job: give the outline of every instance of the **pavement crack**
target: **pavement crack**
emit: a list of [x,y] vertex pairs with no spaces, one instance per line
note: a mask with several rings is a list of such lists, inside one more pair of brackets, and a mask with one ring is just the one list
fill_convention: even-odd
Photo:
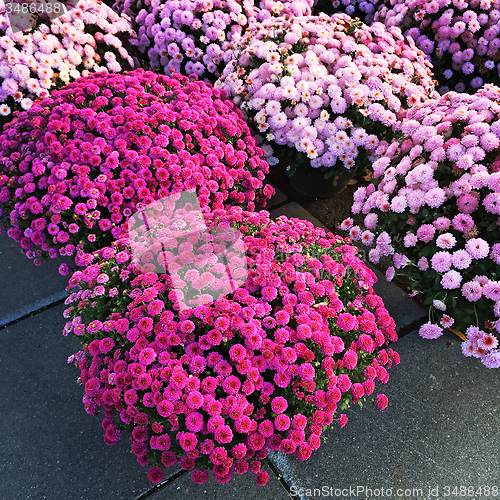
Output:
[[178,479],[189,472],[185,470],[181,470],[171,476],[167,479],[155,485],[150,489],[138,496],[132,500],[145,500],[151,497],[152,495],[161,490]]
[[276,478],[279,482],[290,498],[295,499],[298,495],[294,495],[291,490],[291,486],[287,483],[283,476],[280,472],[276,467],[272,461],[268,459],[267,464]]
[[64,304],[68,294],[65,291],[63,297],[62,294],[56,294],[53,296],[46,299],[43,299],[33,304],[26,306],[11,313],[0,319],[0,331],[18,323],[25,319],[33,317],[41,313],[58,306]]

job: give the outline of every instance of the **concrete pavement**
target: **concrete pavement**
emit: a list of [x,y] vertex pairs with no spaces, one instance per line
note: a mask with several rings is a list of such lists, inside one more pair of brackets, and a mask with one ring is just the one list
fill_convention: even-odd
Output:
[[[38,268],[26,259],[5,235],[0,235],[0,429],[2,452],[0,463],[0,500],[166,500],[198,498],[230,500],[255,497],[261,500],[279,500],[289,498],[351,498],[356,490],[356,498],[375,497],[374,490],[396,498],[462,498],[460,487],[474,487],[474,499],[486,498],[484,487],[500,486],[500,378],[497,371],[487,369],[476,360],[462,357],[459,338],[449,333],[434,342],[421,339],[416,330],[425,317],[424,312],[404,292],[381,278],[377,287],[400,332],[408,333],[392,346],[401,356],[401,365],[391,368],[389,383],[382,390],[389,398],[389,407],[381,412],[370,405],[348,409],[348,426],[330,431],[326,442],[305,463],[281,454],[273,454],[268,472],[271,478],[265,487],[256,487],[253,474],[234,476],[230,483],[222,485],[211,479],[204,486],[191,483],[190,474],[175,468],[161,485],[152,486],[130,452],[126,438],[111,448],[103,442],[100,420],[86,414],[81,401],[84,389],[76,383],[77,371],[65,360],[79,348],[78,341],[61,335],[64,322],[62,301],[67,280],[56,272],[61,261],[45,263]],[[273,216],[283,215],[314,219],[303,208],[281,194],[271,211]]]

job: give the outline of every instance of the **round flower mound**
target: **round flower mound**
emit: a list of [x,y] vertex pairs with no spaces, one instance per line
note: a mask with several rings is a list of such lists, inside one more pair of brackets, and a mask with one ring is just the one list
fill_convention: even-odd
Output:
[[343,12],[351,17],[360,19],[363,22],[369,25],[373,23],[375,14],[380,6],[381,0],[375,0],[316,0],[313,12],[316,13],[324,13],[331,15],[336,13]]
[[[234,473],[255,472],[257,484],[266,484],[267,474],[260,468],[269,450],[281,450],[305,461],[320,445],[324,427],[348,422],[346,415],[337,412],[374,394],[376,381],[386,384],[390,365],[399,363],[399,355],[386,346],[397,339],[395,323],[372,288],[375,276],[356,255],[356,249],[345,240],[301,220],[281,217],[274,223],[267,212],[244,212],[238,207],[229,207],[227,211],[217,210],[205,216],[210,232],[197,235],[209,244],[212,232],[214,248],[227,230],[238,230],[247,250],[247,276],[232,294],[220,295],[212,302],[203,300],[204,289],[223,291],[218,278],[224,270],[210,261],[206,245],[197,246],[189,230],[190,246],[182,242],[184,250],[173,260],[190,268],[182,275],[200,292],[199,305],[190,308],[182,307],[182,293],[173,286],[175,280],[170,275],[143,271],[146,258],[133,256],[127,240],[83,257],[88,267],[75,273],[69,281],[65,333],[77,336],[85,348],[70,358],[81,370],[80,380],[85,387],[84,404],[89,415],[104,409],[105,442],[112,445],[125,433],[131,436],[131,448],[141,466],[150,466],[148,478],[159,482],[164,475],[163,469],[178,462],[183,469],[192,471],[193,482],[206,482],[210,470],[219,482],[227,482]],[[187,221],[191,228],[194,222],[187,211],[172,209],[164,228],[158,223],[155,235],[162,247],[176,248],[171,231],[162,232],[178,221]],[[202,252],[207,271],[197,277],[198,266],[185,263],[199,257]],[[379,396],[374,403],[381,409],[386,408],[387,398]]]
[[450,90],[473,93],[485,83],[499,84],[499,80],[500,13],[495,2],[488,0],[455,1],[449,0],[392,0],[381,7],[375,15],[375,20],[383,22],[386,26],[401,26],[406,36],[410,36],[421,50],[427,54],[433,65],[435,76],[441,86],[437,89],[442,95]]
[[125,0],[123,12],[130,16],[139,41],[138,48],[146,56],[147,62],[151,68],[166,73],[176,72],[187,75],[194,74],[214,83],[229,58],[231,52],[240,39],[242,34],[256,15],[253,0],[238,1],[234,0],[185,0],[181,2],[177,0],[163,0],[159,1],[143,0],[137,2],[133,0]]
[[137,67],[137,61],[133,60],[130,42],[135,36],[128,18],[119,16],[99,0],[82,0],[66,14],[51,21],[39,16],[36,24],[29,32],[23,31],[12,32],[4,2],[0,0],[0,104],[0,130],[4,124],[12,119],[15,110],[29,110],[34,99],[47,97],[52,89],[59,88],[81,76],[88,76],[91,72],[107,71],[115,73]]
[[89,251],[109,244],[128,228],[126,218],[155,200],[180,191],[197,189],[199,205],[204,209],[222,208],[225,203],[239,204],[250,210],[265,202],[275,191],[269,186],[263,187],[263,180],[269,168],[248,127],[231,101],[224,98],[223,93],[207,84],[178,75],[159,75],[139,69],[123,75],[93,74],[54,92],[51,98],[35,102],[29,111],[22,113],[7,126],[0,138],[0,208],[9,236],[20,242],[27,256],[39,264],[41,257],[73,254],[80,243]]
[[345,14],[337,14],[331,17],[325,15],[294,18],[279,18],[252,25],[241,44],[241,49],[227,66],[216,85],[228,91],[235,101],[249,116],[257,131],[283,151],[295,151],[290,161],[292,173],[297,166],[310,164],[314,168],[323,167],[327,178],[335,175],[352,177],[364,171],[374,154],[385,149],[398,129],[406,109],[426,99],[434,90],[428,62],[424,55],[412,45],[406,44],[398,28],[386,29],[380,22],[369,27],[353,20]]
[[[500,131],[500,88],[487,85],[473,95],[450,92],[440,98],[416,107],[409,112],[402,127],[404,136],[393,156],[382,156],[374,165],[374,183],[358,189],[354,195],[353,213],[365,213],[365,240],[374,246],[370,252],[371,262],[377,262],[383,256],[393,256],[394,265],[389,274],[394,275],[394,268],[403,270],[409,281],[409,288],[421,294],[423,303],[429,307],[430,321],[419,331],[424,338],[435,338],[441,335],[443,328],[454,328],[464,333],[469,327],[485,329],[488,334],[500,338]],[[495,342],[481,346],[474,344],[474,353],[488,367],[500,367],[500,353]],[[361,239],[362,229],[345,220],[344,227]]]

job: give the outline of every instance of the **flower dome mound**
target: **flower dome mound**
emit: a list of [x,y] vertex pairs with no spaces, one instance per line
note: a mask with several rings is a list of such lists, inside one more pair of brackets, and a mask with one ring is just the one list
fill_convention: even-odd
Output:
[[400,26],[406,36],[412,37],[419,48],[427,54],[434,67],[435,77],[440,84],[438,91],[443,94],[450,90],[473,93],[485,83],[500,84],[499,70],[500,66],[498,53],[500,46],[500,11],[496,3],[489,0],[473,0],[469,1],[453,0],[392,0],[379,8],[374,20],[383,22],[386,26]]
[[[184,288],[217,289],[224,266],[209,261],[206,244],[219,245],[217,236],[231,228],[239,231],[246,247],[247,279],[231,293],[200,305],[183,309],[178,302],[179,291],[170,275],[142,271],[126,239],[92,254],[80,254],[87,267],[75,273],[69,282],[65,334],[76,336],[85,346],[70,359],[78,366],[85,389],[84,404],[90,415],[104,409],[105,442],[112,445],[124,435],[130,435],[131,450],[141,465],[149,467],[148,476],[154,483],[162,480],[165,468],[175,464],[192,471],[193,482],[204,483],[210,471],[219,482],[228,482],[233,474],[255,472],[257,484],[265,484],[268,478],[261,466],[269,450],[280,450],[304,461],[320,446],[323,429],[335,423],[346,425],[347,416],[339,413],[351,403],[360,402],[374,393],[376,382],[387,383],[389,367],[400,358],[387,344],[397,339],[394,322],[371,287],[376,277],[356,255],[356,247],[306,221],[283,217],[271,222],[267,212],[251,213],[232,206],[226,211],[217,210],[206,215],[205,245],[197,246],[190,233],[175,261],[186,268]],[[387,397],[379,393],[374,402],[380,410],[387,406]],[[167,226],[157,225],[155,235],[171,240],[173,232],[161,233]],[[202,275],[192,263],[194,257],[207,263]],[[190,219],[188,206],[182,214]],[[168,215],[176,223],[176,212]],[[208,237],[219,227],[213,239]]]
[[156,2],[145,0],[138,2],[125,0],[124,12],[132,18],[139,42],[138,48],[143,53],[150,68],[169,74],[175,72],[187,75],[194,74],[214,83],[227,62],[234,47],[238,44],[242,34],[257,14],[252,0],[239,1],[233,0],[163,0]]
[[339,174],[352,176],[365,171],[370,158],[372,162],[378,145],[384,149],[400,126],[401,120],[407,109],[433,95],[433,82],[427,59],[411,42],[407,45],[398,28],[386,29],[380,22],[369,27],[353,20],[345,14],[337,14],[331,17],[325,15],[291,18],[282,17],[253,24],[216,85],[229,93],[254,124],[254,128],[274,145],[294,149],[298,152],[294,164],[310,163],[311,167],[335,167]]
[[158,75],[141,69],[125,74],[96,74],[80,79],[53,93],[52,97],[38,102],[7,126],[0,138],[0,207],[3,226],[38,265],[41,257],[73,254],[78,246],[92,250],[108,245],[127,229],[127,218],[153,201],[184,190],[197,190],[199,204],[205,210],[222,207],[229,202],[251,209],[265,202],[274,192],[273,188],[262,185],[269,168],[246,123],[220,91],[204,83],[178,75]]
[[[396,149],[377,160],[374,165],[374,184],[359,188],[354,195],[353,213],[365,213],[365,233],[356,226],[350,228],[350,236],[376,246],[370,251],[371,261],[375,263],[383,256],[392,256],[394,265],[387,271],[391,279],[395,269],[401,269],[409,281],[409,289],[420,296],[430,311],[430,322],[422,327],[421,334],[427,338],[438,338],[444,329],[453,327],[469,339],[463,343],[464,355],[478,357],[489,368],[500,368],[500,351],[497,347],[500,329],[500,229],[500,88],[488,84],[474,95],[449,92],[440,98],[420,105],[409,111],[402,127],[403,136]],[[486,334],[491,342],[487,345],[478,341]]]

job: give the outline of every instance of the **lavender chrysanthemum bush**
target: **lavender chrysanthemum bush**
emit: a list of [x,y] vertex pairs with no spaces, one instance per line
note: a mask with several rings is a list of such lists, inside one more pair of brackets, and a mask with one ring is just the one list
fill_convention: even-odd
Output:
[[142,0],[138,2],[126,0],[122,11],[130,16],[139,41],[138,49],[144,54],[146,64],[152,69],[168,74],[175,72],[187,75],[194,74],[208,81],[214,82],[227,62],[234,47],[238,44],[242,34],[256,16],[253,0],[238,1],[234,0],[183,0]]
[[170,194],[188,189],[197,189],[202,209],[222,208],[226,204],[237,204],[252,210],[272,196],[274,189],[262,182],[269,167],[249,128],[231,102],[218,90],[205,83],[179,75],[160,75],[140,69],[119,75],[101,73],[82,78],[60,90],[54,91],[51,98],[35,102],[29,111],[22,113],[6,126],[0,138],[0,219],[9,236],[20,242],[27,256],[39,264],[42,257],[54,258],[58,255],[73,255],[78,246],[93,250],[108,245],[126,230],[128,217],[138,209]]
[[342,12],[353,18],[357,18],[369,25],[373,23],[375,14],[382,3],[382,0],[316,0],[313,10],[314,14],[323,13],[331,15],[337,13]]
[[323,167],[327,178],[335,176],[354,176],[364,171],[375,157],[386,149],[401,125],[401,120],[407,109],[433,95],[434,89],[429,63],[422,52],[405,42],[398,28],[386,29],[380,22],[368,27],[343,14],[331,16],[283,17],[252,24],[238,50],[215,85],[226,90],[249,118],[257,133],[264,135],[282,157],[289,151],[292,170],[310,164],[313,168]]
[[374,19],[390,26],[400,26],[406,36],[412,37],[419,48],[427,54],[434,67],[435,77],[440,84],[438,91],[443,94],[450,90],[473,93],[485,83],[499,84],[500,12],[496,2],[488,0],[390,0],[378,10]]
[[419,330],[424,338],[438,338],[445,328],[455,328],[466,340],[462,343],[464,355],[478,357],[489,369],[500,367],[500,248],[500,88],[488,85],[472,95],[450,92],[438,99],[420,105],[409,111],[402,128],[404,135],[397,148],[374,163],[374,183],[358,189],[354,195],[353,213],[365,213],[365,230],[353,225],[351,219],[344,221],[343,227],[350,230],[351,237],[373,247],[369,254],[372,262],[377,263],[382,256],[393,256],[393,265],[387,271],[387,278],[391,279],[399,268],[409,281],[409,289],[421,295],[423,303],[429,308],[429,322]]
[[[301,220],[281,217],[271,222],[268,212],[244,212],[238,207],[210,212],[200,230],[197,210],[165,203],[157,216],[153,233],[138,228],[112,247],[90,254],[79,254],[87,267],[72,276],[68,288],[65,335],[75,335],[85,347],[69,359],[81,369],[80,381],[85,387],[84,405],[90,415],[104,409],[105,443],[112,445],[124,435],[130,436],[131,450],[140,465],[149,466],[148,477],[153,482],[162,481],[165,469],[175,464],[192,472],[193,482],[205,483],[211,471],[218,482],[227,483],[233,474],[256,473],[256,484],[266,484],[269,475],[261,468],[269,450],[279,450],[305,461],[320,445],[322,431],[333,424],[346,425],[345,408],[370,396],[380,410],[388,405],[384,393],[373,397],[376,381],[386,384],[390,365],[399,363],[399,355],[386,346],[397,339],[395,324],[372,287],[376,277],[356,255],[357,249],[341,238]],[[232,239],[225,233],[240,233],[247,253],[240,260],[229,245],[226,261],[232,262],[231,279],[246,263],[248,276],[239,275],[240,284],[214,300],[213,294],[222,291],[226,269],[216,255]],[[176,274],[145,272],[164,259]],[[148,240],[157,243],[156,250],[131,252],[130,241],[135,249]],[[198,298],[189,305],[182,291],[188,289],[198,290]],[[180,243],[179,227],[186,231]]]
[[99,0],[82,0],[65,15],[52,20],[45,20],[42,15],[30,32],[12,32],[4,1],[0,0],[0,78],[2,82],[0,88],[0,130],[3,125],[12,119],[14,111],[29,110],[34,99],[48,97],[51,90],[59,88],[81,76],[87,76],[94,72],[107,71],[115,73],[137,67],[137,62],[133,57],[133,47],[129,42],[135,38],[129,18],[118,15]]

